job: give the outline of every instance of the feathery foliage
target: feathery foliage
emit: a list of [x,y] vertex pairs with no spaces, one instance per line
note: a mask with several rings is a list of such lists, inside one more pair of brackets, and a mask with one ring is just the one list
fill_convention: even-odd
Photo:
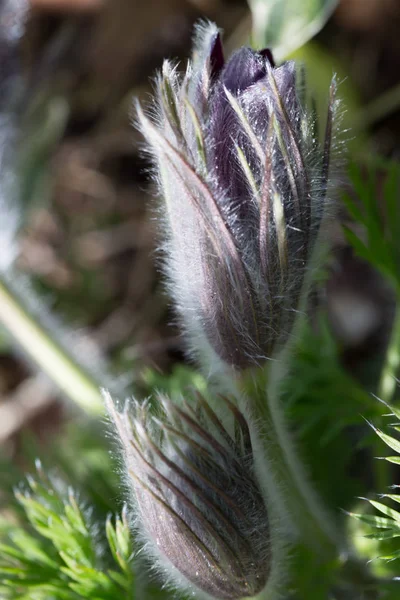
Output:
[[382,160],[367,167],[366,175],[356,164],[350,165],[349,170],[350,180],[356,196],[346,193],[342,197],[349,213],[356,224],[363,226],[363,233],[355,232],[351,227],[345,227],[346,237],[359,255],[375,267],[392,282],[399,294],[400,287],[400,213],[398,204],[400,189],[400,169],[397,163],[386,163]]
[[[214,308],[206,333],[227,365],[243,368],[243,381],[251,364],[251,388],[237,386],[237,372],[230,375],[234,418],[232,431],[226,429],[225,416],[209,406],[206,378],[185,368],[168,377],[148,373],[143,396],[163,387],[172,400],[163,403],[174,415],[174,420],[132,419],[132,437],[126,436],[127,448],[136,452],[147,487],[137,486],[144,519],[149,518],[149,494],[155,499],[151,541],[173,555],[176,563],[196,581],[202,568],[202,589],[231,600],[261,589],[260,573],[269,576],[269,550],[254,557],[254,536],[265,538],[266,523],[270,520],[272,533],[291,546],[291,558],[285,561],[273,546],[272,555],[282,568],[282,593],[286,599],[309,600],[377,598],[396,574],[389,569],[387,579],[371,576],[364,560],[353,559],[338,508],[353,509],[355,495],[369,496],[377,481],[391,483],[382,465],[400,465],[400,442],[381,428],[382,408],[341,366],[338,347],[324,323],[301,329],[275,389],[267,379],[271,371],[280,369],[278,355],[262,367],[276,340],[284,334],[279,349],[292,329],[307,269],[308,247],[313,246],[323,210],[309,211],[312,195],[325,204],[336,85],[332,83],[325,145],[316,152],[315,114],[299,105],[305,82],[290,62],[276,68],[270,52],[237,51],[235,59],[224,62],[217,27],[211,27],[203,50],[194,57],[194,67],[182,80],[168,63],[158,81],[159,100],[163,113],[163,136],[158,131],[159,122],[141,113],[142,128],[168,167],[159,173],[177,216],[169,224],[178,231],[176,250],[184,243],[187,253],[179,275],[191,301],[202,304],[191,345],[199,345],[199,326]],[[147,582],[146,565],[138,578],[139,562],[133,553],[136,548],[126,508],[120,516],[104,518],[107,511],[117,512],[118,488],[104,441],[91,441],[85,427],[68,434],[68,451],[51,455],[63,476],[45,475],[52,465],[37,463],[37,474],[15,493],[16,505],[0,497],[0,596],[7,600],[118,600],[171,598],[171,593]],[[355,195],[347,194],[344,201],[356,225],[346,229],[347,238],[358,254],[391,281],[400,307],[400,217],[397,205],[400,179],[397,165],[371,167],[368,177],[353,165],[349,174]],[[85,357],[71,357],[70,344],[59,344],[54,321],[31,316],[14,281],[12,255],[0,274],[3,306],[14,309],[3,319],[15,338],[70,397],[98,416],[100,368],[85,373]],[[380,515],[349,511],[356,521],[369,527],[368,538],[388,564],[400,557],[400,513],[388,503],[400,504],[400,494],[392,493],[367,501]],[[397,418],[395,377],[400,363],[400,318],[395,318],[378,392]],[[397,454],[380,461],[371,478],[360,476],[354,485],[351,469],[360,469],[360,455],[369,465],[376,446],[361,416],[377,424],[374,432]],[[318,0],[309,4],[315,9],[301,20],[307,25],[323,22],[336,0]],[[175,397],[185,396],[190,385],[204,394],[200,412],[190,405],[186,413],[175,406]],[[28,163],[20,191],[3,196],[17,198],[12,210],[19,214],[21,202],[33,186]],[[281,7],[295,7],[294,2],[274,3],[282,27],[275,32],[280,43],[291,29]],[[159,508],[168,501],[177,525],[168,538]],[[210,562],[218,572],[233,564],[232,579],[210,586]],[[204,280],[203,297],[193,282],[197,271],[189,265],[196,251]],[[175,206],[178,190],[189,198],[186,228],[182,219],[182,204]],[[182,544],[182,530],[197,554],[199,570]],[[21,477],[6,463],[0,469],[8,474],[11,488]],[[223,548],[223,558],[214,557],[208,534]],[[240,352],[236,344],[244,332],[252,344]],[[9,225],[1,232],[7,245],[16,232]],[[264,322],[265,345],[259,345],[258,327]],[[258,504],[264,530],[253,522]],[[120,434],[129,426],[124,414],[120,419]],[[246,523],[246,535],[237,536],[239,523]],[[272,482],[281,512],[273,505]],[[204,61],[202,77],[196,77],[196,67]],[[137,415],[144,408],[140,397],[135,404]],[[205,101],[213,103],[211,124]],[[251,199],[244,216],[242,198]],[[221,292],[222,304],[215,303],[215,291]],[[214,561],[203,561],[205,547]],[[255,230],[262,244],[254,248]],[[251,66],[255,80],[246,81]],[[265,587],[259,599],[271,596]],[[312,216],[317,223],[311,228],[307,225]],[[230,292],[239,292],[239,304]],[[193,528],[182,520],[190,516]],[[367,561],[375,557],[370,546]],[[265,3],[255,0],[252,9]],[[179,297],[176,284],[171,293]],[[278,315],[272,327],[271,314]]]
[[17,523],[1,522],[0,527],[1,540],[0,547],[0,590],[4,599],[24,598],[34,600],[46,600],[50,597],[59,600],[77,600],[81,598],[104,600],[133,597],[134,579],[131,563],[133,548],[126,509],[122,511],[121,517],[108,518],[104,526],[105,534],[92,519],[91,512],[79,499],[73,490],[55,477],[46,475],[38,461],[36,477],[27,477],[27,486],[25,490],[18,490],[15,494],[25,516],[25,520]]
[[[400,504],[400,494],[394,493],[383,493],[378,497],[385,502],[373,499],[365,498],[363,499],[380,514],[356,513],[348,513],[354,518],[364,524],[369,532],[365,534],[365,538],[381,542],[385,543],[377,546],[378,558],[388,561],[392,561],[400,558],[400,541],[396,539],[400,537],[400,512],[391,506],[390,504],[396,505]],[[381,429],[370,424],[377,436],[385,443],[387,447],[394,451],[397,454],[378,458],[391,464],[400,465],[400,440]],[[400,431],[400,409],[384,404],[391,412],[384,416],[393,417],[399,420],[389,426],[392,430]],[[395,490],[399,488],[399,485],[393,485],[391,489]]]

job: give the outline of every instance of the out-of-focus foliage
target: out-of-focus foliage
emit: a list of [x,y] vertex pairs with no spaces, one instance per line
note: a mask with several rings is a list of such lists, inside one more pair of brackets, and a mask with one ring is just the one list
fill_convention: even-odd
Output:
[[356,233],[350,227],[346,227],[346,236],[359,255],[383,273],[400,292],[400,216],[399,205],[400,183],[400,169],[398,164],[394,163],[387,165],[381,160],[382,167],[379,163],[366,168],[368,172],[363,174],[356,164],[350,166],[350,179],[356,198],[346,192],[343,197],[346,207],[357,226],[363,226],[362,232]]
[[[20,453],[24,457],[17,468],[15,461],[0,458],[0,597],[12,600],[77,600],[84,597],[93,600],[151,600],[178,596],[150,582],[149,570],[132,551],[137,548],[126,511],[122,506],[125,490],[119,478],[118,467],[103,430],[84,419],[73,421],[53,444],[42,448],[26,439]],[[400,584],[392,581],[399,573],[400,512],[394,508],[400,499],[395,489],[377,499],[372,494],[384,491],[395,479],[400,461],[400,443],[396,437],[387,434],[382,414],[387,410],[344,369],[342,349],[332,335],[324,318],[314,318],[312,324],[299,330],[284,387],[285,415],[313,483],[328,509],[345,521],[344,509],[354,516],[349,531],[357,553],[378,577],[372,584],[367,576],[364,598],[377,598],[381,592],[386,600],[398,600]],[[138,223],[130,187],[123,191],[129,200],[119,201],[106,176],[95,170],[100,163],[114,164],[106,152],[74,171],[75,151],[84,153],[98,144],[108,145],[96,130],[87,128],[80,148],[76,132],[69,139],[69,153],[58,158],[60,170],[71,185],[52,216],[46,216],[50,232],[70,226],[78,242],[71,245],[69,236],[55,244],[65,245],[65,255],[77,269],[66,272],[72,284],[61,283],[55,292],[41,269],[35,289],[54,294],[55,304],[66,316],[96,325],[104,319],[106,325],[99,335],[112,359],[144,398],[158,389],[174,398],[184,396],[189,388],[207,395],[207,378],[189,367],[178,366],[167,374],[152,368],[136,371],[136,357],[146,355],[135,339],[136,331],[128,308],[138,309],[124,288],[137,289],[144,271],[135,272],[128,283],[126,274],[141,247],[131,242],[142,238],[143,222]],[[351,187],[344,199],[354,223],[346,228],[347,239],[357,253],[383,274],[400,295],[400,251],[399,170],[397,165],[378,162],[366,170],[352,165],[350,172]],[[257,46],[272,46],[278,61],[304,44],[320,30],[337,4],[336,0],[248,0],[253,12],[254,40]],[[55,95],[44,108],[46,120],[25,133],[28,137],[21,154],[21,198],[15,198],[25,223],[30,212],[51,206],[48,163],[68,124],[72,103]],[[299,543],[291,548],[288,600],[355,599],[341,570],[342,558],[325,565],[311,549]],[[390,411],[399,419],[397,381],[400,351],[400,325],[395,321],[387,355],[382,360],[385,385],[374,386],[391,404]],[[325,88],[339,59],[313,43],[298,51],[297,57],[306,61],[310,82]],[[338,87],[347,111],[344,120],[346,128],[356,121],[358,103],[351,78]],[[26,472],[31,472],[33,456],[42,457],[37,474],[20,487]],[[372,458],[381,453],[379,437],[397,454],[378,461]],[[106,124],[107,134],[119,125],[120,115],[113,115]],[[142,177],[128,155],[129,177]],[[39,247],[38,267],[46,258],[51,247]],[[159,313],[142,290],[150,316]],[[350,149],[359,148],[365,139],[357,133]],[[131,148],[133,133],[129,130],[128,143],[122,143],[123,152]],[[115,291],[116,273],[122,273],[123,285]],[[9,347],[7,340],[0,330],[0,345]],[[195,0],[190,6],[202,7],[209,3]],[[90,96],[85,89],[85,106],[90,108]],[[128,214],[130,220],[121,228],[121,219]],[[356,496],[369,497],[368,503],[356,500]],[[346,70],[339,72],[339,83],[346,77]],[[142,347],[153,345],[151,334]],[[107,201],[111,207],[108,213],[101,208]],[[374,423],[375,435],[364,419]],[[124,116],[132,95],[123,105]],[[87,253],[81,265],[79,251]],[[317,111],[325,109],[322,102],[317,102]],[[85,203],[95,206],[91,213]],[[358,581],[359,572],[350,576]],[[145,204],[141,195],[137,205]],[[373,561],[379,555],[385,561]],[[97,258],[104,253],[104,263]]]
[[381,411],[379,404],[361,386],[358,382],[345,371],[340,363],[338,345],[334,340],[326,322],[321,318],[318,323],[317,330],[313,330],[309,325],[304,326],[302,333],[298,340],[291,360],[290,373],[284,383],[286,411],[305,459],[326,502],[335,510],[339,506],[343,508],[352,503],[355,496],[363,492],[363,483],[349,478],[343,483],[357,456],[361,460],[361,442],[368,433],[368,428],[363,426],[360,415],[370,418],[377,417]]
[[253,22],[253,33],[255,44],[259,47],[271,47],[277,60],[281,61],[289,54],[304,44],[316,34],[324,25],[338,4],[338,0],[307,0],[300,2],[296,0],[248,0],[252,12]]

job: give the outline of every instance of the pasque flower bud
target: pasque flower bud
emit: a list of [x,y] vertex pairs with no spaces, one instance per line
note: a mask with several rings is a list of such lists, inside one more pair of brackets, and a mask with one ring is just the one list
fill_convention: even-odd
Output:
[[147,550],[176,584],[203,593],[208,597],[230,600],[253,597],[263,590],[270,575],[272,555],[268,516],[261,491],[254,472],[252,448],[248,426],[240,411],[230,401],[221,398],[219,403],[224,411],[223,421],[202,397],[198,397],[196,407],[183,403],[181,408],[165,398],[159,398],[161,407],[155,417],[148,403],[131,402],[121,413],[117,411],[111,399],[107,399],[108,409],[122,447],[128,481],[136,497],[137,528],[146,542]]
[[258,52],[242,47],[225,63],[218,28],[210,24],[198,28],[193,58],[183,79],[167,61],[157,83],[157,96],[153,116],[146,116],[138,105],[138,124],[155,159],[161,194],[165,200],[166,267],[171,283],[171,290],[194,349],[215,355],[230,365],[241,368],[256,364],[272,355],[278,344],[285,342],[290,332],[299,301],[310,254],[313,249],[323,213],[328,177],[335,85],[331,85],[325,143],[319,144],[315,115],[303,103],[305,93],[304,84],[298,85],[295,64],[291,60],[276,68],[269,50]]

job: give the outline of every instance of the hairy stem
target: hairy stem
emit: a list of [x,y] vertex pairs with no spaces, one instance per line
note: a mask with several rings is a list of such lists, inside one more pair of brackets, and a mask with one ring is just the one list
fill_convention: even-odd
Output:
[[[280,402],[281,398],[279,384],[285,374],[285,368],[282,364],[282,368],[274,369],[275,374],[269,381],[258,373],[252,373],[242,380],[244,393],[250,400],[251,412],[258,430],[259,449],[267,460],[268,468],[273,470],[274,478],[279,487],[277,500],[281,505],[282,518],[289,522],[289,528],[293,527],[301,543],[306,545],[312,550],[320,564],[330,564],[339,585],[344,586],[352,593],[352,597],[363,597],[374,600],[378,597],[379,581],[369,571],[366,565],[353,556],[347,545],[344,530],[324,506],[310,480],[286,424]],[[270,600],[261,594],[256,600]]]
[[258,425],[260,442],[274,470],[276,480],[281,488],[283,502],[289,513],[291,519],[301,538],[327,559],[335,557],[344,548],[344,541],[331,517],[324,508],[312,486],[297,452],[291,436],[287,429],[279,402],[278,380],[267,383],[257,376],[246,379],[245,386],[246,395],[250,398],[253,415]]

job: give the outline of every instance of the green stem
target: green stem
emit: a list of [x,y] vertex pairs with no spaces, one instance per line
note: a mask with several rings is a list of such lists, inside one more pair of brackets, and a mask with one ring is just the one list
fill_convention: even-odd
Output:
[[251,402],[255,419],[261,429],[259,438],[265,454],[269,459],[268,464],[273,467],[276,480],[281,488],[284,503],[287,507],[292,520],[300,535],[302,540],[311,546],[323,557],[327,560],[335,559],[344,547],[344,542],[331,518],[324,509],[308,478],[286,426],[280,406],[277,385],[280,375],[275,382],[260,382],[259,373],[254,379],[251,375],[245,382],[245,391]]
[[393,324],[391,335],[387,349],[384,363],[378,388],[378,397],[389,404],[393,398],[397,384],[397,378],[396,380],[400,365],[400,298],[398,293],[398,296],[396,306],[396,312]]
[[[377,396],[386,403],[390,404],[393,398],[397,384],[397,376],[400,364],[400,297],[398,293],[398,299],[396,305],[396,311],[394,319],[390,338],[386,352],[385,358],[381,373],[377,391]],[[390,484],[391,476],[391,469],[389,463],[383,460],[374,460],[374,473],[376,489],[383,490],[387,488]],[[382,447],[382,441],[376,436],[374,436],[375,440],[374,445],[374,456],[380,456]]]
[[[279,383],[285,374],[279,368],[275,370],[274,381],[268,381],[258,373],[251,374],[242,381],[246,397],[251,399],[252,413],[258,428],[258,438],[269,468],[273,470],[274,477],[280,489],[282,509],[288,511],[287,519],[297,530],[301,543],[307,545],[315,554],[317,566],[331,564],[333,579],[353,592],[353,597],[361,597],[365,590],[372,589],[371,595],[365,595],[365,598],[377,598],[376,590],[380,583],[371,574],[365,564],[348,551],[344,533],[340,526],[324,507],[309,479],[286,425],[280,402]],[[261,594],[252,600],[270,600]]]
[[19,291],[13,282],[0,279],[0,321],[13,338],[33,362],[52,379],[63,392],[85,411],[93,415],[100,415],[104,412],[101,392],[98,384],[90,374],[86,372],[62,345],[52,337],[51,333],[43,326],[32,310],[27,309],[21,297],[25,290]]

